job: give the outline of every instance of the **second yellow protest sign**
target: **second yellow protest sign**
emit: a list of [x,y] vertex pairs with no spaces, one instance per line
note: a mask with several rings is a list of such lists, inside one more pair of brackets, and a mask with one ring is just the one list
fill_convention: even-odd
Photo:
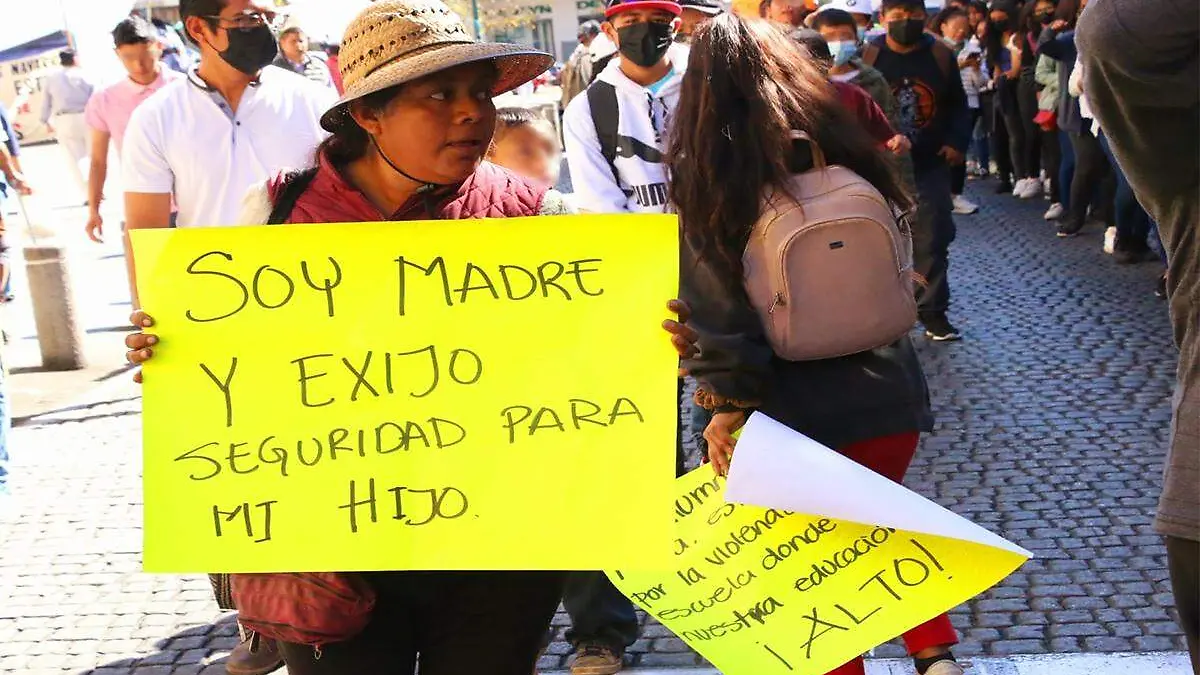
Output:
[[[133,233],[141,305],[154,317],[161,341],[145,371],[144,427],[145,569],[160,572],[368,570],[389,569],[592,569],[669,560],[671,484],[674,464],[676,356],[660,326],[677,285],[676,219],[659,216],[579,216],[558,218],[199,229]],[[603,523],[603,538],[578,537],[568,546],[535,546],[545,532],[570,532]]]
[[674,564],[663,572],[609,571],[610,580],[623,592],[727,675],[822,675],[874,647],[976,595],[1000,581],[1026,560],[1025,554],[961,540],[725,502],[725,479],[714,477],[706,465],[676,481]]

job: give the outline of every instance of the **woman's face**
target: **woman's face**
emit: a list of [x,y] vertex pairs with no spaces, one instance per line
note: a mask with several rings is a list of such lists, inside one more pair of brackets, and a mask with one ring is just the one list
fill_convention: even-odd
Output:
[[356,121],[375,138],[386,155],[405,172],[422,180],[442,184],[458,183],[475,171],[488,148],[495,129],[495,107],[492,101],[492,92],[497,76],[496,67],[489,61],[452,68],[403,85],[398,95],[379,113],[355,110]]
[[959,44],[963,43],[967,39],[969,32],[969,23],[967,17],[963,16],[956,16],[942,24],[941,28],[942,36],[947,39]]
[[984,14],[975,7],[972,6],[968,8],[968,14],[970,26],[974,28],[984,21]]
[[1042,0],[1036,3],[1033,16],[1038,17],[1045,15],[1053,16],[1056,8],[1054,3],[1047,0]]
[[[1010,17],[1006,12],[1000,11],[992,11],[989,15],[990,22],[997,25],[1003,25],[1007,23]],[[1011,23],[1006,25],[1011,27]]]

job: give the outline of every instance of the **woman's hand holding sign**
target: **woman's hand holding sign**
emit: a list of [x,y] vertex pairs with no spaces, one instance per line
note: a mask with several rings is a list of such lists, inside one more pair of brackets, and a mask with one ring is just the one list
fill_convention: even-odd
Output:
[[[132,325],[138,328],[138,332],[127,335],[125,342],[127,349],[126,358],[131,364],[139,366],[153,357],[153,346],[159,342],[157,336],[144,331],[150,328],[154,325],[153,319],[143,311],[137,310],[131,316],[130,321]],[[134,382],[142,383],[142,372],[140,368],[133,374]]]

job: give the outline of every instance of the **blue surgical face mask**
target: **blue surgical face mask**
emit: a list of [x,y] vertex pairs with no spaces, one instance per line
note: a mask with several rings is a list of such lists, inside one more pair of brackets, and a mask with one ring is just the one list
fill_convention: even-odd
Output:
[[828,46],[833,58],[833,62],[835,66],[841,66],[846,64],[856,55],[858,48],[857,43],[849,41],[828,41]]
[[867,27],[857,26],[857,37],[860,44],[865,40],[867,33]]

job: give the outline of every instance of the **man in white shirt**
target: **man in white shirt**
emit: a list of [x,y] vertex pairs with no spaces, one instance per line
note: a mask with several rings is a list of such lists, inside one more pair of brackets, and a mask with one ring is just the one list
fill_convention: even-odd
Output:
[[[178,209],[177,227],[236,226],[243,198],[251,187],[284,170],[312,165],[316,147],[325,136],[318,118],[336,102],[336,92],[297,75],[269,65],[278,53],[272,28],[273,12],[255,0],[181,0],[179,8],[188,38],[200,48],[200,65],[184,79],[166,85],[136,109],[127,127],[122,154],[127,230],[169,227],[173,197]],[[231,655],[226,664],[229,675],[265,675],[283,665],[273,641],[261,639],[254,650],[247,639]],[[127,235],[125,242],[130,278],[134,282],[134,261]]]
[[268,24],[274,14],[253,0],[182,0],[180,7],[189,37],[201,48],[200,66],[182,80],[167,85],[136,109],[127,129],[122,155],[127,229],[168,227],[173,195],[178,206],[178,227],[236,226],[242,199],[249,188],[280,171],[311,165],[316,147],[325,136],[318,119],[336,101],[336,92],[276,67],[266,67],[277,55],[275,39]]

